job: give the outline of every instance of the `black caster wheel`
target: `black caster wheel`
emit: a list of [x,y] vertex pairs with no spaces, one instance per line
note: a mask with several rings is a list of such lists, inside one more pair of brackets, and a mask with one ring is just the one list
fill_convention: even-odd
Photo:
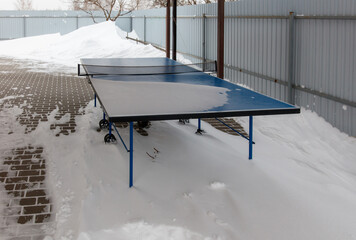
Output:
[[104,138],[104,142],[107,143],[115,143],[116,141],[116,139],[114,135],[112,134],[106,134]]
[[179,123],[184,125],[185,124],[189,123],[190,122],[189,119],[179,119]]
[[109,123],[106,119],[102,119],[101,121],[100,119],[99,125],[100,129],[107,129],[109,125]]
[[137,124],[139,128],[148,128],[150,126],[150,122],[148,121],[138,121]]

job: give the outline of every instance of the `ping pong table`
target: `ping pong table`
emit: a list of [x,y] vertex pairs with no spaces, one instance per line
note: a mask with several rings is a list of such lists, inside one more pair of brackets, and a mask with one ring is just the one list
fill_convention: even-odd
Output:
[[[249,141],[249,159],[252,159],[253,133],[253,116],[260,115],[289,114],[300,113],[300,108],[264,95],[203,72],[192,66],[182,64],[167,58],[84,58],[78,66],[78,75],[87,77],[95,93],[95,106],[97,97],[103,109],[103,118],[100,122],[100,127],[108,127],[109,133],[104,137],[105,142],[117,141],[112,132],[114,128],[130,157],[129,168],[129,187],[133,187],[133,122],[140,121],[145,121],[189,119],[198,119],[198,133],[201,133],[201,118],[217,118],[226,117],[249,116],[249,136],[240,135]],[[119,122],[129,122],[130,140],[128,149],[114,124]],[[80,74],[83,67],[85,74]]]

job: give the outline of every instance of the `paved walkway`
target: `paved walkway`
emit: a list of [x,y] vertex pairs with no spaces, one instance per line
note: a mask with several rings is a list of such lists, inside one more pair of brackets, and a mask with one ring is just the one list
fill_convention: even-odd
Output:
[[[43,239],[45,235],[52,235],[55,230],[56,215],[53,209],[51,197],[45,183],[46,173],[46,159],[44,155],[45,150],[43,146],[21,145],[11,146],[7,149],[1,148],[0,157],[0,204],[6,208],[0,208],[0,240],[38,240]],[[55,118],[59,119],[67,113],[71,114],[68,122],[52,125],[48,131],[57,131],[57,136],[70,134],[76,131],[75,116],[82,114],[80,108],[85,107],[93,97],[93,93],[86,79],[61,73],[45,73],[46,69],[42,72],[35,72],[25,67],[28,63],[10,59],[0,59],[0,99],[11,96],[18,96],[14,98],[10,98],[0,103],[0,118],[3,110],[16,106],[22,108],[23,112],[18,117],[16,121],[25,127],[25,135],[36,129],[40,121],[48,121],[49,114],[58,107],[58,111]],[[237,134],[214,119],[203,119],[220,130],[235,135]],[[245,134],[242,127],[231,119],[223,119],[228,123]],[[10,132],[0,132],[2,140],[14,133]]]
[[[49,192],[45,183],[46,173],[46,160],[43,154],[43,146],[22,145],[3,150],[0,154],[0,196],[1,204],[6,207],[0,214],[0,239],[26,240],[43,239],[46,234],[51,235],[55,228],[55,216]],[[27,68],[23,68],[24,63],[8,59],[0,59],[0,99],[11,96],[18,96],[14,98],[9,98],[0,104],[0,112],[7,108],[17,106],[23,108],[23,112],[16,120],[25,127],[24,135],[35,130],[40,121],[48,121],[49,114],[58,107],[58,112],[55,118],[60,119],[65,113],[70,113],[70,118],[67,122],[50,126],[50,130],[55,130],[58,135],[68,135],[74,132],[76,127],[75,116],[81,114],[79,109],[86,106],[93,96],[92,90],[85,79],[60,73],[34,72]],[[13,132],[9,132],[1,135],[2,140]]]

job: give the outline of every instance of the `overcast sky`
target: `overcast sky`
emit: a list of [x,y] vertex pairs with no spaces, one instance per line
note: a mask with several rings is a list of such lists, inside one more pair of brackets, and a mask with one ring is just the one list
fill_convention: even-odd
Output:
[[[68,4],[69,0],[32,0],[34,10],[67,10],[68,8]],[[15,6],[16,0],[0,0],[0,10],[16,10],[16,8]]]

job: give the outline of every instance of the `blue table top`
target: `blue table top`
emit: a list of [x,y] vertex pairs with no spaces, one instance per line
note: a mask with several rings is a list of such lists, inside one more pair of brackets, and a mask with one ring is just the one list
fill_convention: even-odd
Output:
[[[177,75],[171,72],[175,70],[170,66],[181,65],[173,60],[165,58],[111,58],[106,59],[82,59],[81,61],[88,75],[92,75],[90,79],[99,99],[105,110],[107,110],[105,106],[109,104],[105,99],[107,95],[101,87],[105,81],[111,81],[112,86],[117,86],[120,90],[120,84],[127,83],[172,83],[172,87],[178,86],[173,84],[188,84],[224,88],[227,100],[223,105],[202,110],[194,111],[190,110],[185,112],[181,110],[174,112],[173,108],[171,113],[166,111],[160,113],[158,105],[154,112],[141,114],[140,112],[128,114],[124,113],[121,116],[120,111],[111,112],[107,111],[111,121],[127,121],[150,120],[162,120],[186,118],[223,117],[241,116],[264,115],[281,114],[300,113],[300,108],[264,95],[235,84],[218,78],[202,72],[178,73]],[[142,75],[141,71],[136,75],[116,75],[118,69],[106,67],[104,75],[95,75],[98,71],[95,65],[106,66],[123,66],[127,67],[136,66],[167,66],[163,72],[172,74],[160,74]],[[119,95],[117,100],[123,101]],[[144,67],[144,72],[150,68]],[[110,101],[114,100],[111,96]]]

